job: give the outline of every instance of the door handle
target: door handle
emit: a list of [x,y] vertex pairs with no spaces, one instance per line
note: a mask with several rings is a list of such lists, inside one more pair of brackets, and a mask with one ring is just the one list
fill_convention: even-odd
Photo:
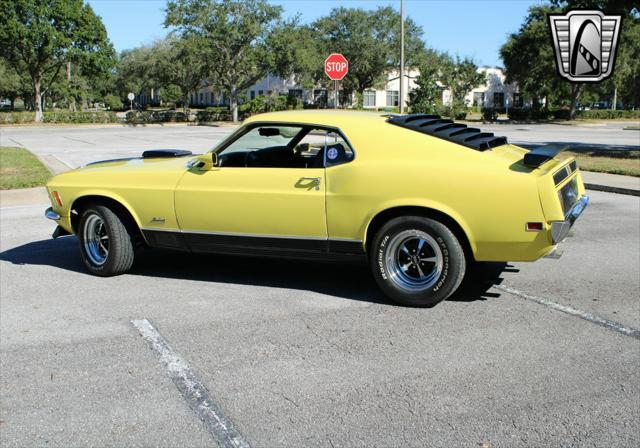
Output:
[[309,190],[313,189],[320,190],[321,178],[317,177],[302,177],[296,182],[295,187],[298,188],[303,188]]

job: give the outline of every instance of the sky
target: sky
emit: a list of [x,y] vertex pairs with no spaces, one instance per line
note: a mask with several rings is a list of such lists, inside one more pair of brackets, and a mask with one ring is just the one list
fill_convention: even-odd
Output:
[[[502,66],[498,51],[510,33],[517,31],[523,21],[529,7],[541,2],[529,0],[404,0],[405,14],[423,28],[425,42],[429,47],[455,55],[472,57],[478,65]],[[98,15],[102,17],[110,38],[117,51],[135,47],[163,37],[167,34],[167,30],[163,27],[165,0],[87,0]],[[284,7],[284,17],[292,17],[300,13],[302,23],[308,23],[329,13],[331,9],[341,6],[374,9],[380,6],[392,6],[399,9],[399,0],[270,0],[270,2]]]

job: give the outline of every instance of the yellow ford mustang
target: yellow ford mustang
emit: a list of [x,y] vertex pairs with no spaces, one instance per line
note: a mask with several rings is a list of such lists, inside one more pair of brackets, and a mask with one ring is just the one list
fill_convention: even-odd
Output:
[[99,162],[54,177],[47,185],[52,204],[45,215],[59,223],[53,237],[70,233],[78,235],[83,262],[93,274],[105,276],[121,274],[130,269],[138,246],[190,251],[323,260],[367,260],[382,291],[393,300],[412,306],[430,306],[450,296],[459,286],[468,263],[474,261],[532,261],[553,252],[589,201],[574,159],[557,160],[558,147],[546,146],[529,151],[507,143],[507,139],[431,115],[384,116],[357,112],[294,111],[256,115],[209,153],[194,156],[188,151],[159,150],[143,152],[142,157]]

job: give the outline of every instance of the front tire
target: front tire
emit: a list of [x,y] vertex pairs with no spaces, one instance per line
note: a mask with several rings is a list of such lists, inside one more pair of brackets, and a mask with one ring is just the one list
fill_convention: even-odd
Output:
[[451,230],[441,223],[432,219],[416,216],[406,216],[392,219],[379,230],[373,239],[370,256],[371,269],[379,287],[389,298],[403,305],[422,307],[433,306],[453,294],[462,281],[465,272],[466,262],[462,246]]
[[80,241],[80,249],[82,260],[89,271],[95,275],[104,276],[114,276],[127,272],[133,264],[134,258],[134,247],[131,236],[120,217],[109,208],[101,205],[91,205],[82,212],[77,233]]

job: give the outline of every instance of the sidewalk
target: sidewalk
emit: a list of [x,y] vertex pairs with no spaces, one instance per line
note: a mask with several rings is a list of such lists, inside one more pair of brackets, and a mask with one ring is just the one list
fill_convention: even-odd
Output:
[[40,205],[46,206],[50,204],[49,198],[45,188],[43,187],[36,187],[36,188],[5,190],[0,190],[0,208],[21,206]]
[[601,173],[582,171],[581,172],[586,189],[588,189],[636,196],[640,196],[640,178],[638,177]]

